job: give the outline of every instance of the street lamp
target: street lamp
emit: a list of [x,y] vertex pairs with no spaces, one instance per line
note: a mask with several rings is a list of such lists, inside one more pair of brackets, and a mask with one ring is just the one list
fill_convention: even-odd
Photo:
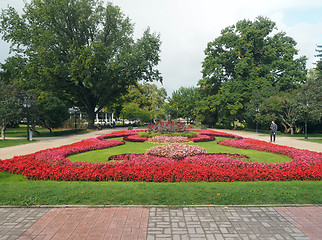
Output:
[[74,114],[74,128],[77,129],[77,113],[79,110],[79,108],[74,106],[73,107],[69,109],[69,113],[72,114]]
[[306,107],[305,110],[305,140],[309,139],[308,138],[307,128],[307,124],[308,110],[309,102],[307,99],[304,103]]
[[74,126],[76,130],[77,128],[77,114],[78,108],[77,107],[73,107],[74,115]]
[[23,107],[27,109],[27,141],[31,141],[33,139],[30,137],[29,124],[29,118],[30,118],[29,114],[29,110],[31,107],[31,102],[30,102],[26,100],[25,100],[23,104]]
[[257,106],[255,110],[256,112],[256,133],[258,133],[258,117],[259,109]]

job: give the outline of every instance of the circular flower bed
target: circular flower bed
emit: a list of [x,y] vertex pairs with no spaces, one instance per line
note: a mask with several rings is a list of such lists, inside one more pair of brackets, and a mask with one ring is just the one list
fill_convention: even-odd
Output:
[[178,136],[155,136],[151,138],[150,137],[147,141],[149,142],[160,143],[180,143],[187,142],[190,140],[186,137]]
[[192,145],[191,145],[169,144],[171,145],[163,145],[154,147],[147,150],[146,153],[148,155],[171,158],[177,159],[181,159],[187,156],[192,156],[196,155],[205,154],[206,150],[203,148],[198,146]]

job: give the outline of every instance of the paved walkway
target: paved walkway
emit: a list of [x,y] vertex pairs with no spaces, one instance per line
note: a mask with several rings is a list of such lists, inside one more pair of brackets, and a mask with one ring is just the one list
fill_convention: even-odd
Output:
[[[288,146],[297,148],[302,149],[314,151],[318,152],[322,152],[322,144],[303,140],[299,140],[302,138],[280,136],[278,134],[276,137],[276,142],[275,144]],[[269,134],[258,133],[258,134],[250,132],[244,131],[233,130],[229,130],[213,129],[214,130],[233,134],[241,136],[247,138],[252,138],[269,142]]]
[[[62,207],[53,206],[30,208],[23,208],[0,206],[0,240],[15,239],[25,240],[34,239],[71,239],[89,240],[104,239],[140,240],[195,239],[235,240],[240,239],[267,239],[322,240],[322,206],[283,207],[265,206],[192,206],[170,207],[141,206],[105,207],[68,206]],[[38,142],[0,149],[0,159],[10,158],[16,155],[22,155],[53,147],[69,144],[87,138],[94,137],[114,131],[110,129],[75,136],[52,138],[37,138]],[[284,145],[321,152],[321,145],[316,143],[310,143],[287,137],[277,137],[277,144]],[[218,130],[243,136],[267,141],[269,136],[261,134],[254,134],[240,131]]]
[[4,148],[0,148],[0,158],[2,160],[11,158],[14,156],[24,155],[32,153],[50,148],[58,147],[63,145],[67,145],[73,143],[89,138],[95,138],[98,136],[110,133],[115,131],[124,130],[119,128],[113,129],[106,129],[98,131],[94,131],[89,133],[75,135],[60,137],[35,137],[36,142],[33,142],[26,144]]
[[58,208],[0,208],[0,240],[7,240],[20,239],[18,240],[41,239],[72,240],[76,239],[83,240],[109,239],[126,240],[180,240],[187,239],[228,240],[249,239],[272,240],[290,239],[297,240],[322,240],[322,207],[317,206],[301,207],[233,207],[221,206],[213,207],[190,206],[177,208],[161,207],[144,207],[136,206],[130,207],[95,208],[78,207]]

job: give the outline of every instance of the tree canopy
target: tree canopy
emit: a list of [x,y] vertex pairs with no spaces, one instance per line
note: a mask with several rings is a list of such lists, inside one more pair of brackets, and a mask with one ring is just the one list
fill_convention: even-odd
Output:
[[[30,88],[39,88],[52,91],[58,97],[87,111],[90,125],[94,124],[95,113],[117,100],[120,96],[128,91],[128,86],[135,84],[138,80],[151,81],[162,81],[161,73],[155,68],[159,64],[160,36],[150,32],[148,27],[140,39],[133,40],[133,25],[128,17],[123,14],[119,8],[109,3],[105,5],[99,0],[34,0],[25,4],[24,13],[20,16],[14,8],[10,7],[2,11],[0,22],[0,31],[4,40],[11,42],[11,49],[15,54],[14,59],[21,64],[19,74],[19,83]],[[7,61],[8,65],[14,61]]]
[[273,87],[279,89],[279,91],[291,91],[299,87],[299,84],[305,82],[306,76],[306,71],[305,67],[306,61],[306,57],[294,58],[298,53],[295,41],[283,32],[277,32],[276,27],[274,22],[264,17],[257,17],[255,21],[245,20],[239,21],[234,25],[226,28],[221,31],[221,35],[213,41],[209,43],[205,51],[206,56],[203,62],[202,69],[203,77],[198,83],[201,89],[202,97],[209,109],[204,111],[208,116],[213,115],[215,120],[221,120],[233,122],[236,120],[244,120],[247,105],[252,98],[254,91],[268,87]]

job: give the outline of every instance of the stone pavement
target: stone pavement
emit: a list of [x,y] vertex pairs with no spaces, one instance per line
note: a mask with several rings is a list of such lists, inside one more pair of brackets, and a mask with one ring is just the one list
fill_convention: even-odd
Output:
[[10,207],[0,208],[0,240],[11,240],[15,239],[24,240],[34,239],[81,240],[111,239],[126,240],[182,240],[186,239],[229,240],[245,239],[276,240],[288,239],[299,240],[322,240],[322,206],[292,207],[274,207],[264,206],[260,207],[214,206],[157,207],[130,206],[105,208],[75,207],[18,208]]

